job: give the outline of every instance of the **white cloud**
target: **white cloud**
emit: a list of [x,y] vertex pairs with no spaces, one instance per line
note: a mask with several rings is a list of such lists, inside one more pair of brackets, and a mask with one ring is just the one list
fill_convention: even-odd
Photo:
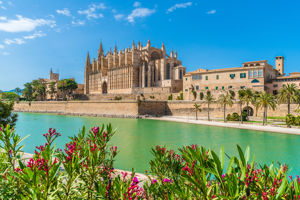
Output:
[[8,20],[7,19],[7,18],[3,16],[0,16],[0,21]]
[[212,11],[208,11],[207,14],[215,14],[216,12],[216,10],[210,10]]
[[5,6],[1,6],[1,9],[6,10],[7,8]]
[[63,15],[67,16],[71,16],[71,13],[69,9],[67,8],[65,8],[61,10],[56,10],[57,13]]
[[143,18],[149,16],[154,13],[155,13],[155,9],[143,8],[136,8],[136,10],[135,8],[127,18],[128,21],[132,23],[134,22],[136,18]]
[[115,15],[114,16],[115,20],[120,20],[124,18],[124,15],[122,14],[117,14]]
[[0,1],[0,5],[4,2]]
[[5,46],[1,44],[0,45],[0,49],[3,49]]
[[105,4],[101,3],[99,4],[93,4],[89,5],[89,8],[85,10],[79,10],[78,13],[82,15],[87,15],[85,16],[89,19],[95,18],[94,19],[102,18],[103,16],[103,14],[101,13],[97,13],[97,10],[102,10],[106,9]]
[[38,19],[32,19],[23,17],[20,15],[16,15],[17,19],[7,20],[9,19],[3,18],[0,22],[0,31],[11,32],[29,32],[34,30],[38,27],[43,26],[48,26],[52,28],[56,26],[55,22],[54,20]]
[[71,23],[74,25],[81,26],[85,25],[85,21],[79,20],[73,20]]
[[7,56],[11,54],[8,52],[3,52],[2,54],[3,56]]
[[16,38],[14,39],[5,39],[4,42],[6,45],[16,44],[19,45],[23,44],[26,42],[21,38]]
[[140,7],[141,5],[141,3],[137,1],[135,2],[134,2],[133,6],[136,7]]
[[40,31],[38,32],[33,33],[35,34],[24,36],[23,38],[27,40],[29,40],[42,37],[46,36],[46,34]]
[[168,13],[172,12],[179,8],[186,8],[192,5],[192,2],[188,2],[184,3],[176,4],[168,9],[167,12]]

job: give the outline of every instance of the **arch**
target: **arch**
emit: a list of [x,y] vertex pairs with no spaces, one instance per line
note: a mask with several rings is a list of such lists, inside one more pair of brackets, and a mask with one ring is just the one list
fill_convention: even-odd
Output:
[[259,80],[255,79],[250,82],[252,83],[259,83]]
[[253,116],[254,115],[254,111],[252,107],[248,106],[247,108],[247,106],[243,108],[243,112],[247,112],[248,114],[248,116]]
[[159,53],[155,51],[151,53],[150,60],[154,60],[161,59],[161,57],[160,53]]
[[102,94],[107,94],[107,83],[105,82],[103,82],[102,87]]

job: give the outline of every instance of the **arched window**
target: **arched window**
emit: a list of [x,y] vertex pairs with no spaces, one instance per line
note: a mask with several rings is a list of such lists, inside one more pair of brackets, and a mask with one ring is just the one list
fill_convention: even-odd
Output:
[[148,76],[146,74],[145,79],[145,87],[148,87]]
[[145,71],[148,72],[148,63],[146,63],[145,66]]
[[255,79],[250,82],[252,83],[259,83],[259,80]]
[[166,79],[170,79],[170,72],[171,68],[170,70],[170,65],[171,64],[167,63],[166,75]]

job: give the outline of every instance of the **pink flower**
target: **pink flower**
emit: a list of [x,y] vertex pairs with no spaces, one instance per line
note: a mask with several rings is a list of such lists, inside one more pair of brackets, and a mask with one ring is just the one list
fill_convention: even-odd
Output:
[[158,180],[154,179],[152,180],[152,184],[154,184],[158,182],[156,181]]
[[163,179],[164,184],[166,182],[171,183],[171,180],[166,178]]

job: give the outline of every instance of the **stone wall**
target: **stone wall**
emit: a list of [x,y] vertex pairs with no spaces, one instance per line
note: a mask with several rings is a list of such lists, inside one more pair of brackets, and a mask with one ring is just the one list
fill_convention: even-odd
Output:
[[27,102],[19,102],[14,105],[14,110],[22,112],[31,112],[54,113],[63,114],[82,115],[93,115],[97,116],[118,117],[138,117],[138,105],[136,101],[77,101],[71,101],[67,102],[61,101],[59,102],[31,102],[31,104]]
[[[132,100],[112,101],[106,100],[108,101],[70,101],[66,102],[62,101],[38,102],[31,102],[31,104],[27,102],[22,102],[16,103],[14,107],[15,111],[26,112],[34,112],[55,113],[62,114],[85,115],[90,115],[112,117],[137,117],[141,115],[151,115],[160,116],[164,115],[183,116],[191,116],[195,115],[194,107],[194,103],[201,104],[202,112],[198,113],[199,117],[207,117],[207,104],[202,101],[157,101],[153,100],[141,101]],[[277,106],[276,111],[268,110],[268,116],[279,116],[284,117],[287,113],[287,104],[282,104]],[[220,105],[215,102],[210,105],[210,115],[212,118],[217,117],[223,117],[223,110]],[[236,103],[231,107],[227,107],[226,114],[231,114],[234,112],[240,113],[240,106]],[[294,111],[298,108],[296,104],[292,104],[291,107],[292,114],[298,114]],[[259,109],[257,114],[258,118],[263,116],[263,110]],[[254,107],[250,105],[253,110],[253,116],[256,116],[256,112]],[[247,107],[243,104],[243,108]]]

